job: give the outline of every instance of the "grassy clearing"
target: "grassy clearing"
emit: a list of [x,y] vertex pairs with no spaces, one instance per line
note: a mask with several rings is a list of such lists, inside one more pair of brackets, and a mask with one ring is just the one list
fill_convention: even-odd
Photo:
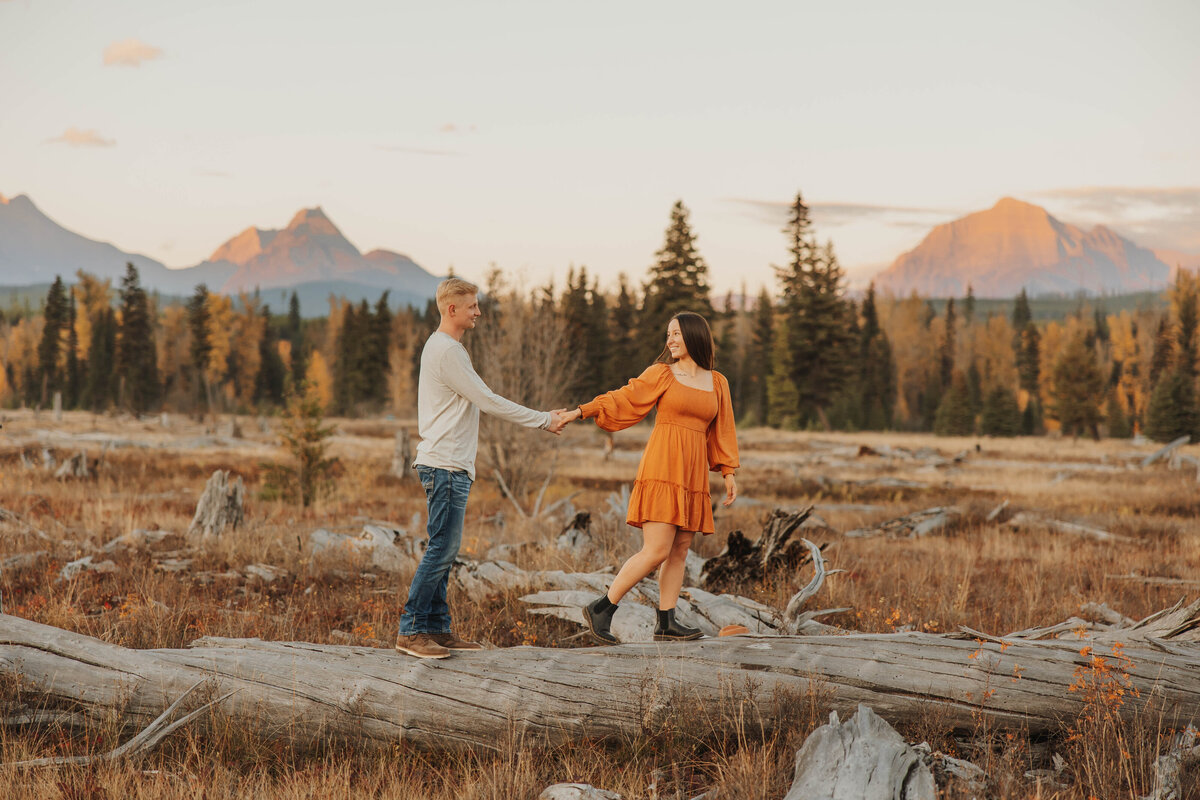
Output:
[[[336,492],[309,509],[258,499],[266,463],[284,457],[252,420],[241,420],[247,442],[193,449],[187,442],[205,433],[201,425],[176,416],[170,426],[73,413],[60,423],[9,412],[0,435],[0,506],[50,537],[46,542],[14,521],[0,522],[3,555],[45,551],[30,563],[5,569],[0,581],[5,611],[131,647],[180,647],[203,635],[391,645],[409,576],[377,575],[354,562],[314,571],[306,541],[317,526],[355,532],[364,518],[395,521],[406,528],[425,517],[420,486],[388,475],[395,421],[339,421],[331,453],[340,461]],[[717,534],[696,543],[701,555],[714,556],[734,528],[754,535],[769,508],[814,502],[832,529],[845,530],[935,505],[956,503],[965,513],[951,529],[917,540],[818,538],[832,564],[847,571],[828,580],[815,605],[852,608],[826,621],[858,631],[949,631],[963,625],[997,634],[1065,619],[1086,602],[1102,602],[1135,619],[1173,603],[1189,590],[1118,579],[1131,573],[1187,579],[1200,577],[1200,497],[1194,472],[1165,470],[1107,471],[1140,449],[1127,442],[946,439],[904,434],[809,434],[751,430],[742,434],[741,503],[717,516]],[[718,798],[779,798],[787,791],[796,747],[828,716],[826,696],[791,697],[789,725],[769,730],[754,719],[754,691],[733,686],[719,708],[697,708],[681,697],[659,727],[630,742],[580,742],[549,750],[511,741],[487,756],[422,753],[403,747],[384,755],[340,752],[294,753],[272,742],[254,742],[213,720],[173,736],[159,751],[138,762],[32,773],[0,769],[0,797],[239,797],[534,798],[548,783],[577,780],[612,789],[627,798],[692,797],[714,787]],[[980,729],[972,740],[954,740],[934,713],[904,734],[987,766],[993,798],[1120,798],[1148,793],[1152,764],[1172,732],[1158,716],[1118,723],[1099,696],[1091,714],[1050,743]],[[114,553],[117,573],[57,580],[62,565],[135,528],[185,531],[207,475],[218,468],[235,470],[247,483],[248,524],[196,556],[190,573],[165,573],[144,554]],[[570,428],[548,502],[578,491],[575,507],[600,511],[609,492],[632,479],[646,430],[623,432],[609,461],[594,429]],[[477,603],[451,596],[461,633],[496,645],[580,646],[574,625],[525,613],[514,592]],[[481,480],[471,492],[463,554],[479,558],[497,543],[552,543],[563,522],[521,520],[493,485]],[[119,718],[87,734],[0,728],[0,763],[55,754],[106,751],[131,733]],[[37,462],[44,439],[62,458],[81,448],[97,459],[101,446],[52,438],[80,433],[113,434],[138,445],[110,449],[94,481],[60,483],[47,471],[21,467],[21,452]],[[617,564],[639,544],[624,526],[596,520],[602,553],[582,560],[549,547],[529,548],[517,557],[522,567],[589,570]],[[1113,545],[1049,532],[1017,531],[984,519],[1003,498],[1019,508],[1104,528],[1137,541]],[[966,465],[935,468],[849,453],[860,444],[969,453]],[[772,574],[738,592],[780,607],[808,575]],[[1071,787],[1057,790],[1025,779],[1025,770],[1043,767],[1052,750],[1068,758]],[[268,583],[242,576],[198,582],[191,573],[232,571],[259,561],[285,568],[288,576]],[[881,488],[845,482],[885,476],[923,481],[924,488]],[[715,735],[714,714],[739,720],[733,738]],[[9,678],[0,687],[0,702],[9,703],[25,689]],[[968,796],[951,787],[945,797]],[[1200,797],[1195,782],[1185,796]]]

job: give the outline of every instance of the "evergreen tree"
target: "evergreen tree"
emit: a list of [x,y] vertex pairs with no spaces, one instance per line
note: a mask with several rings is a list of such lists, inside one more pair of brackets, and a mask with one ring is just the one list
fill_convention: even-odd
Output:
[[1176,351],[1178,355],[1177,361],[1178,369],[1187,377],[1194,380],[1197,374],[1197,338],[1198,312],[1197,280],[1182,273],[1177,278],[1175,288],[1175,306],[1178,319],[1177,344]]
[[390,291],[385,290],[375,305],[373,313],[368,315],[367,330],[368,338],[365,349],[365,360],[359,368],[364,375],[364,396],[374,403],[381,406],[386,402],[388,395],[388,377],[390,373],[389,351],[393,318],[388,302]]
[[968,328],[973,324],[976,307],[976,299],[973,292],[973,288],[972,284],[968,283],[966,297],[964,303],[964,323]]
[[773,301],[766,288],[762,286],[755,306],[747,355],[746,371],[747,401],[746,406],[756,424],[766,425],[768,421],[768,378],[772,373],[773,364],[772,360],[774,336],[775,317]]
[[991,436],[1012,437],[1021,433],[1021,414],[1016,397],[1012,390],[1002,385],[997,385],[989,392],[984,400],[980,421],[981,434]]
[[1016,359],[1020,388],[1025,390],[1032,397],[1038,397],[1040,390],[1040,335],[1034,323],[1028,323],[1020,334]]
[[976,361],[972,359],[966,375],[969,402],[973,415],[977,415],[981,413],[984,401],[982,387],[982,377],[979,371]]
[[79,342],[76,327],[76,304],[73,291],[69,296],[69,312],[67,326],[66,357],[65,406],[72,408],[78,407],[80,395],[82,390],[82,369],[78,359]]
[[40,405],[47,406],[55,391],[60,391],[65,387],[64,372],[60,363],[63,349],[63,336],[69,324],[69,310],[66,290],[61,277],[57,275],[48,293],[43,314],[44,318],[44,325],[37,351],[38,371],[38,381],[40,385]]
[[639,343],[636,338],[637,334],[637,299],[629,287],[627,276],[622,272],[618,278],[618,293],[609,321],[609,338],[610,344],[608,352],[606,389],[614,388],[623,384],[640,372],[639,367],[644,366],[639,360]]
[[[334,381],[334,406],[340,413],[349,414],[354,407],[364,399],[365,377],[362,371],[363,352],[367,345],[366,330],[370,321],[362,315],[354,304],[347,303],[343,316],[341,328],[337,334],[337,344],[335,360],[333,365]],[[366,316],[369,317],[369,306],[366,310]]]
[[196,286],[187,306],[188,326],[190,336],[189,353],[192,370],[195,377],[195,390],[197,398],[202,402],[205,413],[211,412],[212,398],[208,375],[209,364],[212,348],[211,313],[209,307],[209,292],[205,283],[201,283]]
[[954,372],[956,344],[956,329],[957,323],[953,298],[948,298],[945,314],[945,324],[943,336],[939,350],[939,363],[940,377],[943,389],[949,386]]
[[776,328],[771,337],[770,371],[766,381],[767,407],[766,425],[790,429],[796,428],[799,422],[798,410],[799,406],[799,395],[792,376],[794,366],[788,346],[789,338],[788,319],[782,315],[776,318]]
[[656,254],[658,261],[649,271],[649,280],[645,288],[641,320],[640,346],[644,354],[643,363],[650,363],[664,347],[668,322],[677,312],[690,311],[711,318],[713,313],[708,282],[708,267],[696,248],[696,238],[690,227],[688,209],[678,200],[673,207],[663,246]]
[[160,390],[157,366],[154,325],[147,296],[140,284],[138,272],[131,262],[127,264],[120,292],[120,323],[117,331],[115,361],[121,403],[135,413],[148,412],[158,401]]
[[1109,438],[1117,438],[1126,439],[1131,437],[1133,432],[1128,418],[1120,402],[1116,389],[1114,388],[1109,394],[1105,415]]
[[937,409],[934,424],[934,432],[940,436],[965,436],[973,434],[975,429],[974,415],[971,411],[966,381],[961,372],[956,372],[951,378],[950,384]]
[[1200,413],[1197,409],[1197,396],[1194,380],[1188,376],[1182,368],[1176,368],[1163,377],[1155,386],[1147,408],[1145,432],[1148,437],[1159,442],[1169,442],[1185,435],[1200,439]]
[[1042,433],[1043,423],[1044,425],[1040,400],[1035,396],[1030,396],[1026,406],[1021,416],[1021,434],[1030,436]]
[[92,323],[92,337],[87,355],[86,372],[83,388],[83,394],[80,405],[97,412],[102,411],[111,406],[115,395],[115,356],[117,327],[114,312],[110,307],[101,310]]
[[256,376],[254,399],[257,404],[278,405],[282,403],[286,386],[286,368],[279,353],[277,332],[272,322],[270,306],[264,306],[262,319],[263,331],[259,346],[260,368]]
[[892,428],[897,389],[896,370],[889,339],[879,323],[874,285],[872,281],[862,303],[862,323],[859,335],[857,384],[856,388],[860,408],[858,426],[869,431]]
[[853,373],[853,342],[850,332],[851,310],[844,297],[844,276],[830,243],[823,249],[817,247],[812,234],[809,211],[798,192],[791,208],[788,225],[785,229],[792,258],[788,268],[777,270],[783,297],[782,313],[787,321],[788,340],[786,344],[791,360],[791,379],[797,393],[799,423],[804,424],[817,420],[825,430],[830,428],[826,410]]
[[290,378],[293,385],[297,387],[304,378],[307,368],[307,351],[303,335],[303,323],[297,294],[293,289],[289,301],[289,308],[284,338],[290,342]]
[[596,396],[621,384],[612,381],[607,370],[607,359],[612,347],[609,331],[608,319],[609,315],[608,302],[599,289],[598,281],[594,278],[588,292],[588,313],[584,325],[585,339],[584,352],[588,368],[580,371],[588,373],[591,381],[586,394],[590,396]]
[[1169,322],[1166,313],[1160,317],[1155,333],[1149,375],[1150,386],[1157,386],[1160,378],[1169,371],[1174,362],[1174,351],[1175,343],[1171,333]]
[[[1014,301],[1014,306],[1011,319],[1014,332],[1018,334],[1025,329],[1026,326],[1032,323],[1032,315],[1026,291],[1023,287]],[[1018,343],[1014,341],[1014,349]]]
[[[588,282],[586,269],[582,267],[578,273],[570,266],[567,275],[566,285],[558,305],[557,312],[563,321],[563,334],[567,351],[571,353],[573,358],[584,364],[596,363],[588,359],[590,316],[588,297]],[[575,378],[571,385],[564,387],[569,395],[593,397],[600,392],[594,391],[596,384],[594,370],[582,369],[577,371]]]
[[1054,379],[1053,416],[1060,422],[1064,433],[1076,436],[1089,432],[1094,438],[1099,439],[1099,423],[1101,419],[1099,401],[1104,389],[1104,378],[1098,366],[1092,349],[1088,347],[1086,336],[1076,335],[1069,343],[1055,364]]

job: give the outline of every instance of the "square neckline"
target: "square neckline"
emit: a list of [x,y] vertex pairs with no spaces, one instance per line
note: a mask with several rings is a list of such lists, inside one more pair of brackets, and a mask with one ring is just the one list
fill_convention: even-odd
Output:
[[710,394],[715,394],[716,385],[715,374],[715,370],[709,370],[712,383],[712,388],[708,389],[701,389],[697,387],[691,386],[681,381],[674,371],[671,364],[664,364],[667,368],[674,382],[682,387]]

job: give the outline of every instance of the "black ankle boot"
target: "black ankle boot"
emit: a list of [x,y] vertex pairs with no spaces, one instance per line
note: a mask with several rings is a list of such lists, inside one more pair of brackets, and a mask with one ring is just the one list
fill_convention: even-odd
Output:
[[610,632],[610,625],[617,606],[608,599],[607,594],[602,594],[601,596],[584,607],[583,611],[592,639],[599,644],[618,644],[619,640]]
[[684,641],[698,639],[704,634],[700,629],[684,626],[675,619],[675,608],[657,611],[657,622],[653,637],[654,641]]

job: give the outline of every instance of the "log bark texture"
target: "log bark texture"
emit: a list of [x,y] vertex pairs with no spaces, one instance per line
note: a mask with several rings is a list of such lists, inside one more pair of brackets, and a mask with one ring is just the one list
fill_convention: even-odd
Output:
[[[20,726],[23,720],[54,720],[68,725],[101,720],[119,710],[130,727],[144,727],[199,680],[208,679],[211,687],[204,699],[235,692],[212,710],[248,732],[303,747],[336,740],[381,749],[402,740],[423,747],[487,750],[513,740],[553,744],[584,737],[622,737],[656,729],[678,709],[697,705],[717,710],[737,692],[750,692],[766,725],[779,718],[782,690],[831,692],[833,709],[850,716],[861,702],[892,723],[936,715],[954,729],[969,732],[983,719],[993,728],[1021,728],[1036,736],[1059,732],[1084,710],[1084,693],[1067,689],[1090,664],[1078,641],[985,640],[915,633],[793,637],[744,635],[667,644],[632,644],[586,649],[508,648],[459,653],[442,661],[417,660],[385,649],[252,640],[201,639],[185,650],[133,650],[12,616],[0,615],[0,678],[18,678],[23,691],[4,695],[4,725]],[[1119,709],[1131,717],[1149,703],[1162,703],[1172,728],[1200,720],[1200,661],[1194,652],[1167,652],[1141,643],[1127,646],[1130,685],[1139,691]],[[738,714],[714,714],[712,724],[734,726]]]

